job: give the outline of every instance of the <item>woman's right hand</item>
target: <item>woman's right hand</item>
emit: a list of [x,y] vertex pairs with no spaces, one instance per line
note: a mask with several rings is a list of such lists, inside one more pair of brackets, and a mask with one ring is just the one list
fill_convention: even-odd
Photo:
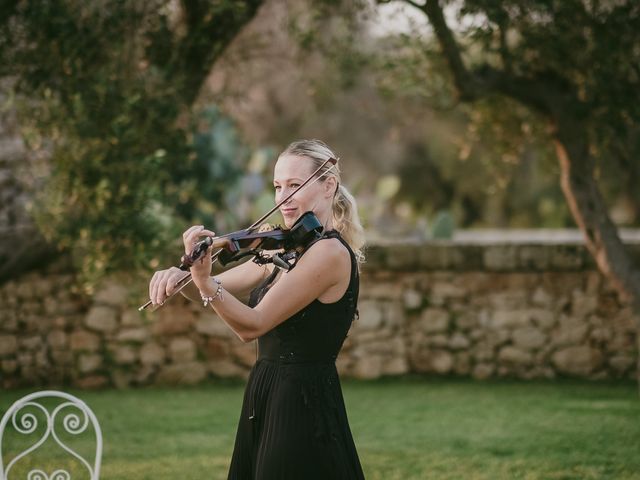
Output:
[[176,285],[187,273],[176,267],[170,267],[169,269],[158,271],[153,275],[149,285],[149,297],[153,304],[154,305],[162,305],[167,298],[174,293],[176,289]]

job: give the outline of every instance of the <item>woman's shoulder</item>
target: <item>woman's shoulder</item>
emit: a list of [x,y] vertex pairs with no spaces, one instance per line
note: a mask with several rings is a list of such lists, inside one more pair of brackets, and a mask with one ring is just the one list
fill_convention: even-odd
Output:
[[339,239],[335,237],[326,237],[317,241],[310,246],[301,258],[303,261],[315,264],[322,270],[336,274],[341,275],[342,271],[349,271],[351,267],[351,255],[346,245]]

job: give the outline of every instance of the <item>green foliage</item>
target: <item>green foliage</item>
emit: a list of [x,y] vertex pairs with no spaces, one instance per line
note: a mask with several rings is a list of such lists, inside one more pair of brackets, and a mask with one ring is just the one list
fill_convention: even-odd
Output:
[[437,239],[452,239],[455,228],[455,224],[454,219],[450,212],[446,211],[440,211],[436,216],[433,222],[431,233],[432,238]]
[[[222,207],[225,185],[238,179],[237,163],[245,155],[233,126],[214,108],[195,115],[191,106],[213,62],[245,22],[252,16],[260,2],[184,2],[179,13],[166,1],[141,2],[124,0],[93,1],[53,0],[4,3],[4,17],[0,24],[0,76],[12,79],[21,118],[22,133],[29,147],[51,157],[50,178],[34,206],[33,214],[45,236],[62,248],[70,250],[86,279],[91,281],[107,270],[158,266],[158,258],[175,249],[175,240],[187,221],[201,215],[203,204],[210,215]],[[225,28],[219,28],[221,17],[226,19]]]

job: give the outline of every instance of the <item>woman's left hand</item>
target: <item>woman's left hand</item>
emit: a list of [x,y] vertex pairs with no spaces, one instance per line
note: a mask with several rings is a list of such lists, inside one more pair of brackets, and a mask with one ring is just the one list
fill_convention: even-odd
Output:
[[[199,288],[203,287],[208,281],[210,277],[212,264],[211,255],[212,248],[210,246],[205,254],[191,266],[190,271],[194,284]],[[196,226],[192,226],[183,233],[183,241],[186,254],[190,254],[198,241],[207,236],[215,237],[215,232],[206,229],[201,225]]]

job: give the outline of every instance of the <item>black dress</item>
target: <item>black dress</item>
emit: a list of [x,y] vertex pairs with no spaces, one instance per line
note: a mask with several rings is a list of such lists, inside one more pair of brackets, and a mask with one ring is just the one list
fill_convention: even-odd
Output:
[[[258,359],[251,371],[245,393],[228,480],[340,480],[365,479],[362,470],[349,426],[335,361],[356,312],[359,283],[357,264],[354,253],[336,231],[326,232],[323,238],[338,238],[349,251],[351,259],[351,276],[349,285],[343,297],[335,303],[325,304],[316,299],[300,311],[258,339]],[[263,297],[277,273],[276,268],[274,273],[260,286],[252,292],[249,305],[254,307]]]

